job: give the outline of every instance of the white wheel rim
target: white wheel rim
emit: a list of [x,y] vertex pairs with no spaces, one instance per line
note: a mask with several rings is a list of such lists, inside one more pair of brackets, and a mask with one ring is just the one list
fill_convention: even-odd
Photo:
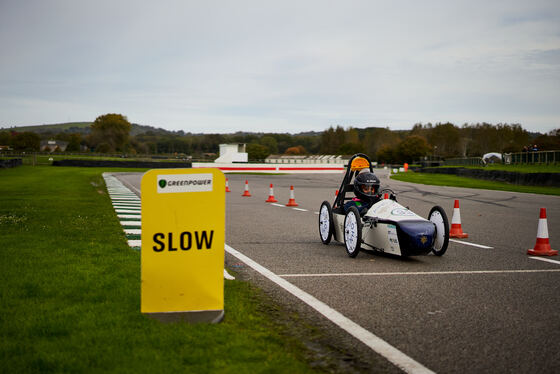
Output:
[[355,214],[351,213],[347,215],[345,223],[345,241],[347,249],[352,253],[354,252],[357,246],[357,240],[358,242],[357,233],[357,223]]
[[322,239],[325,240],[327,239],[330,229],[330,222],[328,209],[326,205],[323,205],[321,208],[319,221],[320,223],[320,234]]
[[444,242],[444,221],[442,216],[440,212],[436,210],[434,211],[433,211],[429,218],[431,222],[433,222],[436,226],[436,235],[434,243],[434,249],[437,251],[441,250],[443,246]]

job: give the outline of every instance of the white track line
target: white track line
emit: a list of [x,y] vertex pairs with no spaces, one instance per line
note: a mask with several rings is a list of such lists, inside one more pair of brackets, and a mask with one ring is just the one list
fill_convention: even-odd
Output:
[[443,275],[472,274],[491,274],[514,273],[537,273],[560,272],[560,269],[529,269],[525,270],[492,270],[470,271],[451,271],[429,272],[383,272],[361,273],[326,273],[304,274],[280,274],[279,277],[287,278],[304,277],[328,277],[351,276],[397,276],[420,275]]
[[538,260],[546,262],[553,263],[559,265],[560,265],[560,261],[554,260],[548,258],[538,257],[530,256],[529,258],[531,259]]
[[280,204],[274,203],[269,204],[271,205],[279,207],[283,207],[285,206]]
[[481,248],[488,249],[493,249],[494,247],[487,246],[473,243],[467,242],[462,241],[454,239],[449,239],[449,241],[466,245],[468,245]]
[[307,209],[297,208],[291,208],[294,210],[306,212],[309,211]]
[[233,248],[226,244],[225,249],[228,253],[234,256],[264,276],[309,305],[338,326],[404,371],[408,373],[434,373],[431,370],[409,357],[399,350],[330,307],[321,301],[290,283],[266,268],[262,266]]

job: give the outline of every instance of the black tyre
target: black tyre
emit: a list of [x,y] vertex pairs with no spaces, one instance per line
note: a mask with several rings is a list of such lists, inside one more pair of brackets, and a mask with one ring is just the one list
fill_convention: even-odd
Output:
[[447,216],[443,208],[439,206],[434,206],[431,210],[429,214],[428,219],[435,224],[436,228],[434,244],[432,250],[433,253],[438,256],[442,256],[446,251],[448,246],[449,240],[449,224]]
[[361,248],[362,238],[362,221],[359,212],[357,208],[353,206],[347,211],[344,222],[344,242],[348,255],[353,258],[357,256]]
[[322,243],[326,245],[330,243],[333,233],[334,228],[333,225],[333,217],[332,210],[331,206],[328,201],[324,201],[321,205],[319,212],[319,232]]

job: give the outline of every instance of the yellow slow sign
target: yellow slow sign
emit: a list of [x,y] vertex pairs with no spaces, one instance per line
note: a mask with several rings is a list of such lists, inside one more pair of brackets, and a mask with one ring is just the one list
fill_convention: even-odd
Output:
[[219,169],[156,169],[148,171],[143,177],[141,184],[142,215],[141,280],[141,313],[193,312],[204,311],[223,311],[223,282],[225,231],[225,177]]

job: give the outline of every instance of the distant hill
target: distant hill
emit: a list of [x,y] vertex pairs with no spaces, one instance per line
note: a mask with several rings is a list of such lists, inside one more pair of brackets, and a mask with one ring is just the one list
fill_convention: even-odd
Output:
[[[68,133],[79,133],[83,135],[89,134],[91,130],[90,127],[93,122],[67,122],[69,123],[49,124],[24,126],[10,127],[0,127],[0,131],[34,132],[40,135],[50,134],[56,134],[61,132]],[[183,131],[171,131],[147,125],[143,125],[132,123],[130,135],[134,136],[147,133],[149,132],[155,135],[169,135],[182,136],[186,134],[197,136],[205,136],[211,134],[201,133],[186,133]],[[320,136],[322,132],[309,131],[293,134],[295,136]],[[250,132],[238,131],[230,135],[241,135],[241,136],[253,134],[263,135],[268,133],[258,132],[260,133]]]
[[4,128],[0,128],[0,130],[8,130],[20,132],[34,132],[40,134],[42,133],[53,132],[51,133],[66,132],[89,133],[89,127],[93,122],[67,122],[69,123],[49,124],[37,125],[23,126]]
[[[0,131],[5,130],[21,132],[33,132],[39,134],[53,133],[54,134],[62,132],[67,133],[72,133],[89,134],[91,130],[90,127],[93,122],[67,122],[69,123],[35,125],[0,128]],[[172,134],[174,133],[160,128],[156,128],[151,126],[135,124],[133,122],[130,135],[134,136],[145,133],[150,131],[156,134]]]

